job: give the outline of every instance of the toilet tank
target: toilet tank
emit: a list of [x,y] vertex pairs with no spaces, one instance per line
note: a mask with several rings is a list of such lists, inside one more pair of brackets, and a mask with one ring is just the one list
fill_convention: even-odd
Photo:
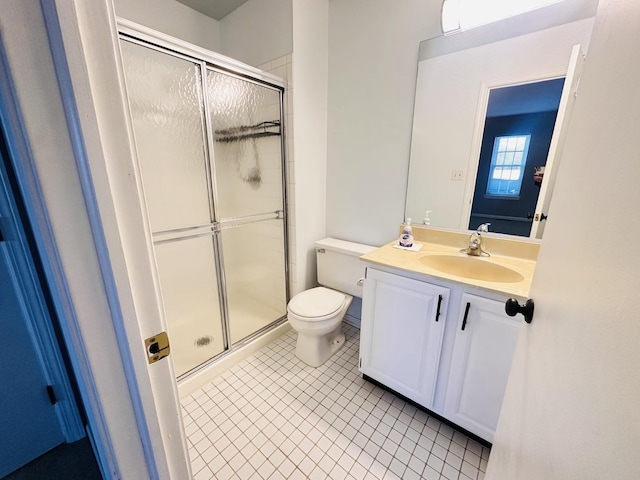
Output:
[[315,242],[317,262],[317,279],[319,284],[357,297],[362,297],[362,287],[356,283],[365,276],[365,264],[358,259],[361,256],[379,247],[350,242],[332,238],[326,238]]

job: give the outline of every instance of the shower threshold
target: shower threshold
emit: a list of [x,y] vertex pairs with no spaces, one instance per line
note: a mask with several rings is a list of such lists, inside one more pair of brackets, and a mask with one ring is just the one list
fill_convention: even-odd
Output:
[[236,344],[230,349],[213,358],[192,370],[180,376],[177,380],[179,397],[184,398],[214,378],[235,365],[235,364],[248,357],[266,345],[291,329],[290,325],[285,315],[283,317],[246,338]]

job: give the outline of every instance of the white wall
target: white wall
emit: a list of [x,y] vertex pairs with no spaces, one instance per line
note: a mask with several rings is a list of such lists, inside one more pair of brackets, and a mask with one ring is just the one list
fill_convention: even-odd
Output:
[[250,0],[220,20],[221,32],[221,53],[251,65],[256,66],[291,53],[293,49],[292,28],[292,0]]
[[420,0],[404,0],[400,2],[385,0],[335,0],[330,2],[329,33],[329,77],[327,187],[327,235],[373,245],[380,245],[393,239],[404,216],[404,210],[419,42],[439,34],[439,3]]
[[293,80],[295,84],[292,109],[294,113],[293,122],[290,126],[289,137],[294,140],[295,172],[289,171],[295,178],[294,218],[293,223],[295,230],[295,264],[291,266],[295,271],[296,282],[292,290],[294,294],[315,284],[315,253],[314,242],[324,237],[326,230],[326,177],[328,68],[328,34],[329,0],[293,0]]
[[199,46],[220,53],[222,47],[220,37],[220,27],[219,22],[174,0],[113,0],[116,16],[121,17]]
[[638,219],[640,165],[638,161],[640,112],[640,56],[636,53],[640,40],[640,4],[635,0],[601,0],[568,132],[555,192],[532,286],[531,296],[537,301],[533,323],[522,330],[486,475],[486,480],[557,480],[604,479],[629,480],[640,478],[638,447],[640,440],[640,369],[640,307],[638,300],[640,263],[635,248],[640,231]]

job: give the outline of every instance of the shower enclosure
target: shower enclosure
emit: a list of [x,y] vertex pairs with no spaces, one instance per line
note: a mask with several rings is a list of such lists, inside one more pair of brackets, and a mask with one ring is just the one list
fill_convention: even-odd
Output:
[[278,79],[229,59],[146,30],[122,27],[120,40],[145,204],[152,238],[158,278],[171,344],[171,353],[177,377],[183,377],[283,321],[286,316],[288,285],[283,124],[283,86]]

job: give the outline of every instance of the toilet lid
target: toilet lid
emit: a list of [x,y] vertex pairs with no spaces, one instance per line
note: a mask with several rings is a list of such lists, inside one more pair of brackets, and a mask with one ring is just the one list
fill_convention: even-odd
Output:
[[316,287],[297,294],[289,301],[288,309],[293,313],[302,317],[321,317],[329,315],[340,309],[344,304],[345,298],[345,294],[323,287]]

